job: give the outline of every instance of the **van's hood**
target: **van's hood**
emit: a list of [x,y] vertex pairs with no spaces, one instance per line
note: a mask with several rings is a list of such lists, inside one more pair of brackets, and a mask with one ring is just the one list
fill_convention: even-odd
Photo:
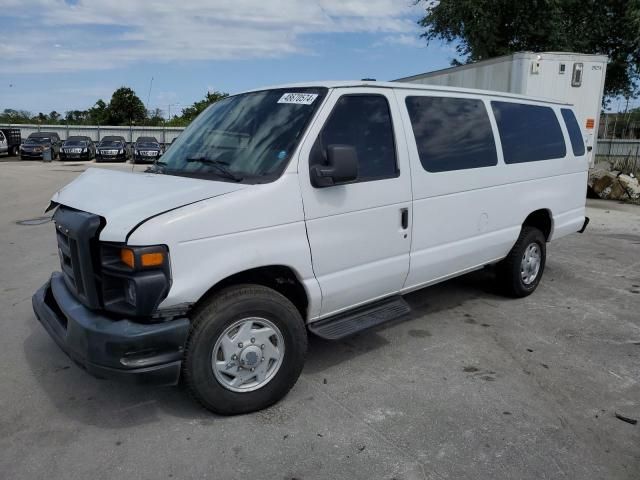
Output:
[[125,241],[129,233],[137,226],[149,218],[185,205],[232,192],[246,187],[246,185],[210,180],[205,180],[149,173],[124,172],[98,168],[90,168],[51,197],[52,202],[99,215],[106,219],[106,225],[101,232],[100,239],[106,241]]

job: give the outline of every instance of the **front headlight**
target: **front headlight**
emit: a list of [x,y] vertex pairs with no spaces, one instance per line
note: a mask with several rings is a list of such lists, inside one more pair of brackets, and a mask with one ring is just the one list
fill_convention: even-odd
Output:
[[86,147],[82,149],[82,153],[87,153],[88,151],[88,147],[87,149]]
[[119,152],[119,154],[123,154],[124,153],[124,149],[120,149]]
[[138,155],[139,152],[136,148],[134,151],[134,154]]
[[105,309],[112,312],[129,316],[147,317],[153,314],[163,299],[167,296],[171,283],[169,256],[168,248],[164,245],[148,246],[124,246],[120,244],[102,243],[101,249],[102,295]]

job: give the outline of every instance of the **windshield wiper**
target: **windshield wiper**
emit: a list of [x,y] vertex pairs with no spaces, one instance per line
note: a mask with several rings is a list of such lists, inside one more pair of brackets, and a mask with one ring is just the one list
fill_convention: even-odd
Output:
[[145,170],[145,173],[156,173],[161,174],[166,172],[166,168],[167,164],[166,162],[160,160],[156,160],[154,163]]
[[228,163],[222,161],[210,159],[203,157],[199,157],[195,158],[187,158],[185,162],[197,162],[215,167],[222,176],[230,179],[236,182],[239,182],[243,180],[243,177],[237,175],[231,171],[228,167]]

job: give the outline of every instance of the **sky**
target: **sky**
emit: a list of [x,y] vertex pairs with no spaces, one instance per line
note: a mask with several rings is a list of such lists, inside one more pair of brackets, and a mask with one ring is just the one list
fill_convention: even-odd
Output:
[[456,54],[452,47],[435,43],[427,46],[416,23],[423,10],[412,0],[210,0],[0,0],[0,111],[6,108],[23,109],[35,113],[90,108],[99,97],[108,102],[113,91],[122,85],[133,88],[149,109],[160,108],[165,116],[203,98],[207,91],[238,92],[249,89],[289,82],[372,78],[388,80],[447,67]]

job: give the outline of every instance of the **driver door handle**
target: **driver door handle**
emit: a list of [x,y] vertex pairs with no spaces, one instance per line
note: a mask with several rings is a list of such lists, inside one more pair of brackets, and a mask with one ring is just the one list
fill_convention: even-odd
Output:
[[408,208],[403,208],[400,210],[401,214],[401,226],[403,230],[406,230],[408,227],[409,216],[408,213]]

